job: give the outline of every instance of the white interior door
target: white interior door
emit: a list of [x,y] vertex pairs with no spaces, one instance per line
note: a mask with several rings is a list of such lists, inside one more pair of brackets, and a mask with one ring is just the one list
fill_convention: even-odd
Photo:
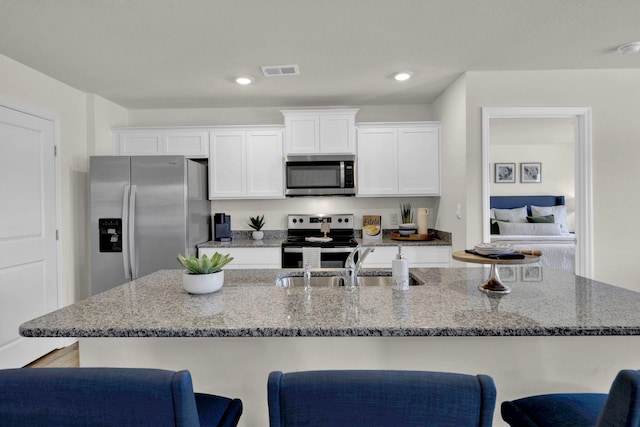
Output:
[[0,105],[0,307],[0,368],[21,367],[54,349],[60,340],[44,338],[24,338],[19,336],[19,324],[58,308],[58,283],[56,229],[57,219],[56,199],[55,140],[55,122]]

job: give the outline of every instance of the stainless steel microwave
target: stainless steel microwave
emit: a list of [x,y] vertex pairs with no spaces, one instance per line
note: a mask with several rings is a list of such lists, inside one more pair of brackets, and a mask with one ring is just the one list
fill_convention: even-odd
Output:
[[292,155],[285,158],[286,182],[285,196],[292,196],[333,195],[352,196],[356,194],[355,165],[355,155]]

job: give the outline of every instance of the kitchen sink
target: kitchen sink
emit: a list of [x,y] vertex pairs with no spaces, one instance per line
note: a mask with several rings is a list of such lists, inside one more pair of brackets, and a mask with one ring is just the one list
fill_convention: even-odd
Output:
[[[356,277],[358,286],[393,286],[392,276],[390,275],[365,275]],[[310,281],[310,287],[329,287],[344,286],[344,278],[341,276],[311,276]],[[287,276],[276,279],[276,286],[287,287],[303,287],[305,284],[303,276]],[[409,280],[409,286],[421,285],[411,274]]]

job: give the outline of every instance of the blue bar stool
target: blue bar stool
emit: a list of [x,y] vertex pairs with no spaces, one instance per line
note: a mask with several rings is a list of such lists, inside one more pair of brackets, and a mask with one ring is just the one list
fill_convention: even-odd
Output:
[[26,368],[0,370],[0,425],[5,426],[196,426],[210,426],[229,427],[236,426],[242,413],[242,404],[241,400],[194,392],[189,371],[172,371],[156,369],[122,368]]
[[491,427],[495,407],[496,391],[492,378],[485,375],[469,375],[453,373],[391,370],[331,370],[284,373],[277,371],[270,374],[268,380],[268,399],[270,427],[312,426],[317,427],[331,427],[420,426],[441,427],[459,426],[472,427]]
[[539,395],[503,402],[501,406],[501,413],[503,420],[513,427],[549,427],[553,426],[572,427],[594,427],[625,427],[640,426],[640,396],[639,392],[640,378],[640,371],[632,370],[622,370],[618,374],[612,384],[609,394],[587,393],[572,393]]

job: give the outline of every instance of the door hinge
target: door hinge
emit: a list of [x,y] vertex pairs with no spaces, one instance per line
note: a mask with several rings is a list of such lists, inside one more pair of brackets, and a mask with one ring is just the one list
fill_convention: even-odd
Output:
[[54,146],[54,156],[57,156],[58,154],[57,146],[55,144]]
[[59,240],[59,230],[56,229],[55,236],[56,237],[56,241]]

